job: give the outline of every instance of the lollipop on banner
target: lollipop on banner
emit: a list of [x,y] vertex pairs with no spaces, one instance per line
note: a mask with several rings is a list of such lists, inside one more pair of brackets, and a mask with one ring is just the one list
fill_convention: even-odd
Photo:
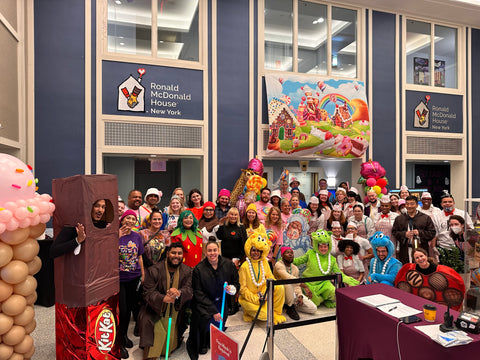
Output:
[[23,359],[31,358],[34,352],[33,338],[29,335],[35,328],[34,310],[33,305],[37,297],[36,292],[37,282],[33,275],[39,271],[41,266],[41,261],[38,255],[39,246],[36,240],[45,230],[45,223],[48,222],[55,208],[48,194],[38,195],[36,185],[38,180],[34,178],[32,167],[25,164],[20,160],[7,154],[0,154],[0,277],[0,299],[1,303],[0,324],[1,343],[0,358],[8,358]]
[[143,68],[140,68],[136,71],[139,73],[139,77],[138,77],[137,81],[140,83],[142,79],[142,77],[145,73],[147,71]]

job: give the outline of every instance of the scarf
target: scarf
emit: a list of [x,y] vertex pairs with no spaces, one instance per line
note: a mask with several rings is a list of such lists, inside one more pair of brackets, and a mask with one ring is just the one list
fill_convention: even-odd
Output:
[[219,224],[219,220],[217,219],[215,215],[212,218],[208,219],[202,216],[203,217],[199,220],[198,229],[202,229],[205,227],[208,232],[212,232],[214,227]]
[[[163,303],[163,315],[154,325],[154,345],[148,349],[148,357],[156,358],[166,354],[166,342],[168,330],[169,314],[171,314],[172,324],[170,339],[170,350],[175,350],[177,343],[177,337],[176,324],[178,312],[175,308],[175,303],[168,303],[170,304]],[[179,267],[176,268],[174,273],[172,286],[170,286],[171,281],[172,281],[168,267],[167,261],[165,261],[166,275],[166,283],[168,290],[172,287],[178,289],[179,281]]]

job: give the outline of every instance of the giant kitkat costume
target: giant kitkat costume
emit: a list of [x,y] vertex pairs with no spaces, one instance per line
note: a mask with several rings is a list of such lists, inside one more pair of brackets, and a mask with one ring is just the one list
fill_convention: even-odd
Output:
[[[52,189],[56,210],[54,214],[54,233],[56,238],[64,227],[74,227],[78,222],[85,226],[86,239],[81,245],[80,253],[76,255],[70,252],[55,259],[56,321],[56,359],[119,359],[119,345],[117,341],[119,277],[118,247],[117,180],[115,175],[78,175],[72,177],[53,180]],[[105,228],[97,228],[93,223],[91,215],[92,206],[98,199],[105,199],[106,204],[105,219],[110,225]]]

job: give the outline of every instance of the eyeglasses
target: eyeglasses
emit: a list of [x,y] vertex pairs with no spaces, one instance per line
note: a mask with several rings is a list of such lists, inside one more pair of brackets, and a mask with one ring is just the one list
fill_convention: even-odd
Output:
[[211,212],[213,212],[215,210],[211,208],[205,208],[204,211]]

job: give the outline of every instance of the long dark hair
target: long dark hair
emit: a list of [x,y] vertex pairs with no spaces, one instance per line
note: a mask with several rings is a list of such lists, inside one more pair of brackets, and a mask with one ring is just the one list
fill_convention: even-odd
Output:
[[203,196],[200,190],[196,188],[193,189],[189,191],[188,199],[187,204],[189,208],[193,208],[194,206],[194,204],[192,200],[191,201],[191,196],[195,193],[196,193],[200,194],[201,198],[201,200],[200,205],[203,206],[204,202]]

